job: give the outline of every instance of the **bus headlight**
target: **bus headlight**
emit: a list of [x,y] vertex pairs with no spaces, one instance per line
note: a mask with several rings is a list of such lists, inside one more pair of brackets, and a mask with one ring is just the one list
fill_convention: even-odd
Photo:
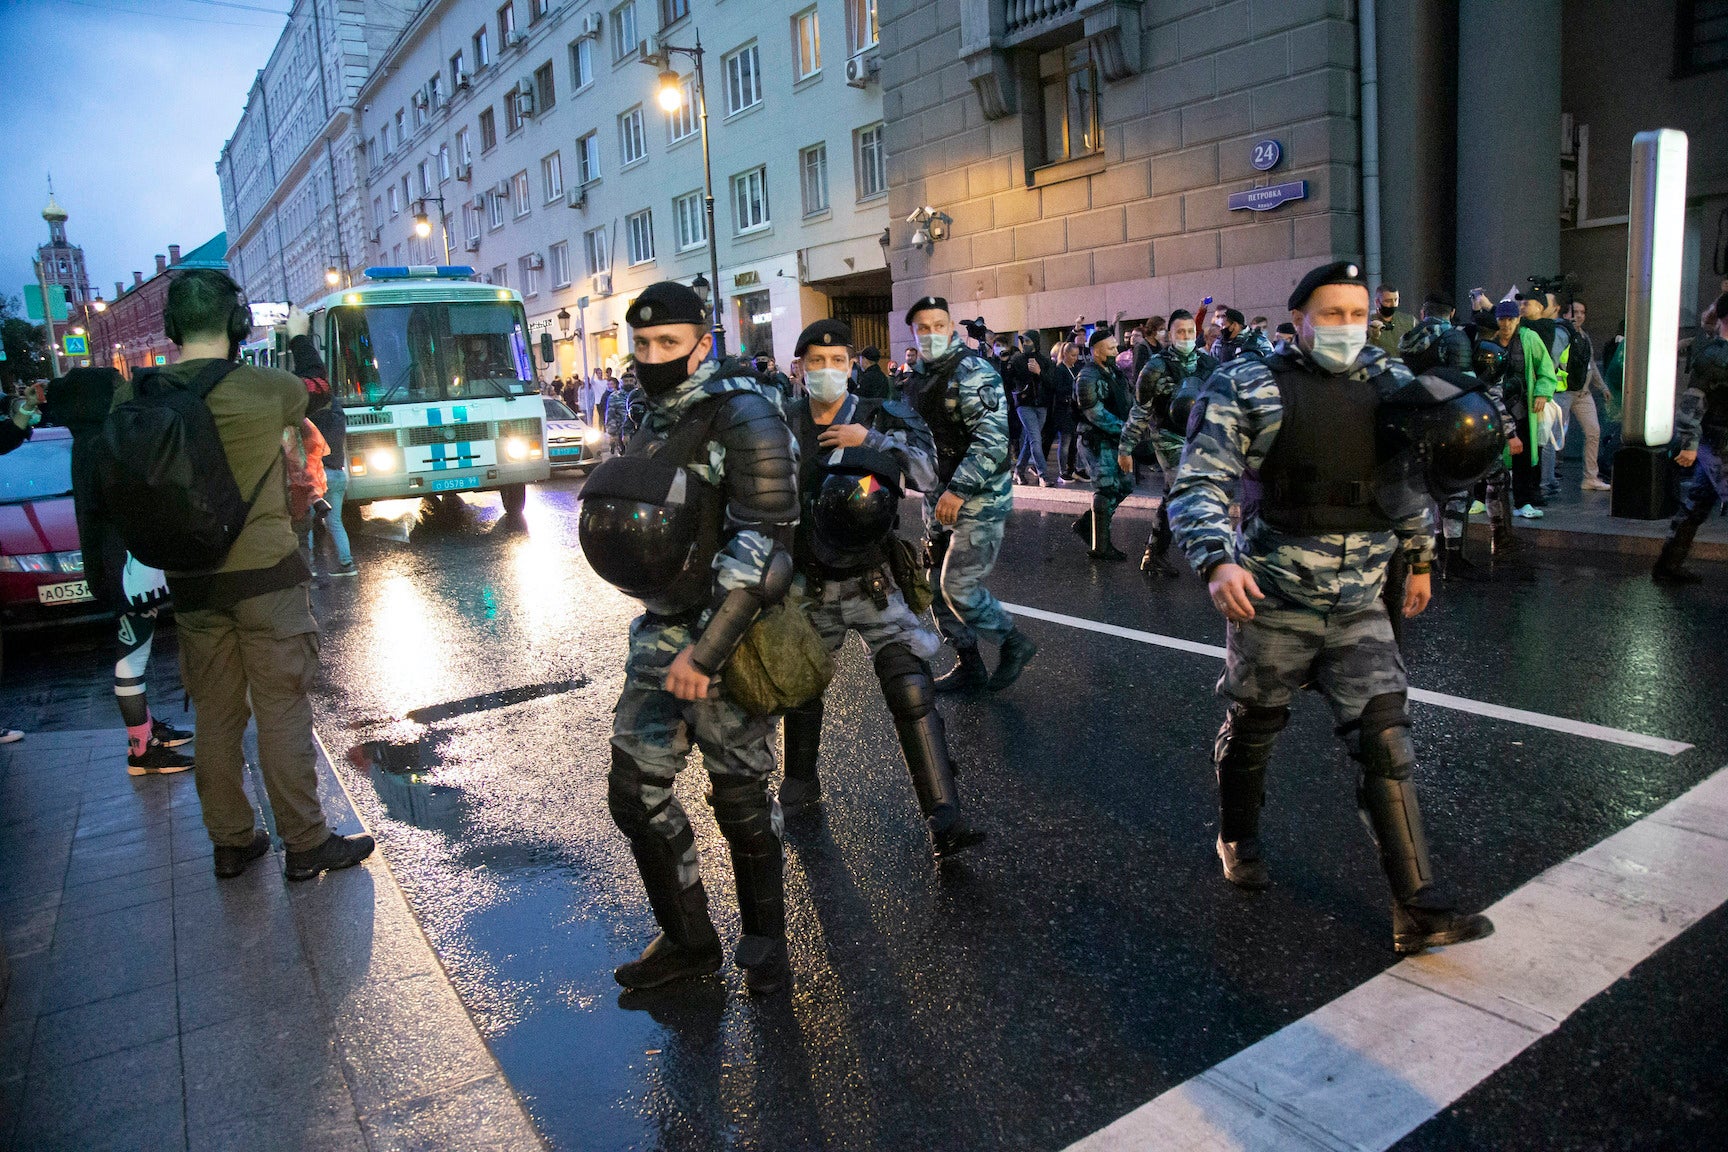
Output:
[[506,458],[513,462],[521,462],[529,459],[530,445],[526,439],[516,436],[506,437],[503,445]]
[[397,453],[392,449],[380,447],[372,449],[367,455],[367,463],[371,471],[377,473],[386,473],[394,471],[398,467]]

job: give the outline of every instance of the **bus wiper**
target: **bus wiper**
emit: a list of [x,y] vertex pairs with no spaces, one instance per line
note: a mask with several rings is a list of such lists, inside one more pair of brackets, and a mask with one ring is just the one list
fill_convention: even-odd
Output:
[[397,380],[372,405],[373,411],[381,411],[395,393],[408,381],[412,368],[412,364],[400,372]]
[[480,377],[469,379],[471,385],[478,382],[487,384],[493,387],[509,402],[513,402],[518,397],[498,378]]

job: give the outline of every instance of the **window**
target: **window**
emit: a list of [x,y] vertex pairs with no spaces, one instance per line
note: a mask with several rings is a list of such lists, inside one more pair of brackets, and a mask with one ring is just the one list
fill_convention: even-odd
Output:
[[497,23],[501,51],[510,47],[511,36],[515,31],[515,23],[514,4],[512,0],[497,8]]
[[586,185],[598,180],[601,175],[600,152],[596,131],[592,131],[577,139],[579,178],[581,185]]
[[412,119],[415,130],[422,128],[426,122],[426,107],[419,99],[424,96],[424,88],[416,97],[413,107]]
[[466,72],[463,51],[459,50],[450,57],[449,64],[450,87],[452,96],[461,89],[466,78]]
[[477,245],[481,236],[483,224],[482,211],[472,204],[466,204],[464,208],[464,223],[466,239],[470,246]]
[[520,291],[524,297],[532,297],[537,295],[539,287],[539,271],[535,266],[537,255],[528,255],[519,258],[519,277]]
[[689,15],[690,7],[689,0],[659,0],[660,20],[660,28],[665,28]]
[[494,267],[491,274],[491,283],[497,286],[504,287],[508,287],[507,265],[501,264]]
[[826,145],[819,144],[800,151],[800,169],[804,216],[810,216],[829,209]]
[[569,46],[571,81],[572,90],[578,90],[587,86],[593,79],[592,40],[585,38],[572,42]]
[[389,213],[391,217],[395,217],[400,212],[400,203],[397,189],[395,185],[391,185],[387,190]]
[[1100,84],[1098,70],[1087,41],[1081,41],[1044,53],[1038,59],[1044,123],[1044,163],[1050,164],[1097,152],[1102,148],[1099,103]]
[[820,42],[817,10],[813,7],[793,17],[794,61],[795,81],[802,81],[819,72],[821,66],[820,53]]
[[555,152],[541,160],[544,199],[548,204],[563,196],[563,180],[560,152]]
[[400,191],[401,199],[405,207],[409,205],[412,199],[412,194],[410,184],[410,175],[404,174],[400,180]]
[[643,264],[655,259],[651,209],[646,209],[626,217],[629,262],[633,266]]
[[464,127],[458,131],[456,138],[456,152],[460,165],[471,165],[473,156],[470,131]]
[[481,111],[478,119],[481,136],[482,152],[491,151],[497,144],[497,140],[494,109],[489,107]]
[[646,155],[645,138],[642,110],[639,105],[618,116],[619,124],[622,160],[622,165],[627,165],[643,159]]
[[622,61],[636,52],[639,44],[634,0],[630,1],[611,10],[610,19],[614,62]]
[[547,15],[550,9],[550,0],[530,0],[531,23],[537,21]]
[[606,228],[602,227],[590,230],[584,233],[584,250],[588,272],[592,275],[610,271],[610,251]]
[[706,245],[708,237],[707,233],[704,195],[699,190],[676,198],[673,202],[675,219],[676,245],[680,252]]
[[443,78],[441,73],[435,73],[429,80],[427,89],[430,108],[435,109],[441,108],[445,101],[443,90]]
[[387,119],[380,129],[379,137],[382,154],[387,156],[392,152],[391,137],[391,127],[390,123]]
[[547,61],[534,72],[536,99],[535,113],[540,116],[549,111],[555,106],[556,98],[553,65],[551,61]]
[[741,234],[758,230],[767,227],[770,222],[765,167],[758,167],[731,178],[735,211],[735,231]]
[[560,288],[568,286],[571,282],[571,269],[567,242],[561,241],[550,246],[548,252],[551,275],[554,286]]
[[406,141],[407,133],[404,109],[399,108],[394,115],[395,138],[398,148]]
[[887,193],[886,159],[884,144],[884,126],[879,124],[858,130],[856,134],[856,167],[859,201],[867,200]]
[[368,139],[365,146],[365,150],[368,172],[374,172],[379,168],[380,156],[378,138],[375,136]]
[[489,66],[491,62],[488,31],[484,26],[474,33],[471,41],[476,69],[480,70]]
[[420,161],[417,166],[417,172],[420,194],[423,198],[431,194],[430,167],[428,161]]
[[530,185],[527,172],[524,170],[517,173],[512,179],[512,195],[514,206],[514,215],[518,218],[527,215],[530,209]]
[[523,122],[521,111],[521,99],[518,91],[513,88],[506,91],[504,103],[506,127],[506,136],[515,135],[521,129]]
[[489,217],[489,224],[492,229],[503,228],[504,220],[505,198],[494,191],[487,194]]
[[877,0],[845,0],[849,55],[854,55],[878,43],[878,33]]
[[758,47],[753,43],[725,59],[727,114],[731,115],[752,107],[761,102],[762,96]]
[[1675,73],[1682,76],[1728,67],[1728,0],[1680,0],[1676,17],[1676,34]]
[[669,139],[673,143],[687,138],[696,132],[698,125],[693,75],[682,78],[680,85],[682,97],[679,107],[667,114]]

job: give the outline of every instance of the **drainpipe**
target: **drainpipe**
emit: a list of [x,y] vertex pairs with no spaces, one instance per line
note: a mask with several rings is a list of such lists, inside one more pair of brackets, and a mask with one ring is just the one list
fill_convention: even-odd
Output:
[[1362,220],[1366,277],[1371,293],[1382,277],[1380,177],[1378,111],[1378,81],[1376,0],[1360,0],[1358,19],[1360,76],[1360,108],[1362,179]]

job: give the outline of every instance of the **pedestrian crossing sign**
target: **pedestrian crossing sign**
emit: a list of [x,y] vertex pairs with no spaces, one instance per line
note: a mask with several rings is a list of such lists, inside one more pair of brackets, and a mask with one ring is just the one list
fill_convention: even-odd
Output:
[[69,357],[84,357],[89,355],[88,346],[88,338],[84,335],[67,333],[63,337],[63,347],[65,355]]

